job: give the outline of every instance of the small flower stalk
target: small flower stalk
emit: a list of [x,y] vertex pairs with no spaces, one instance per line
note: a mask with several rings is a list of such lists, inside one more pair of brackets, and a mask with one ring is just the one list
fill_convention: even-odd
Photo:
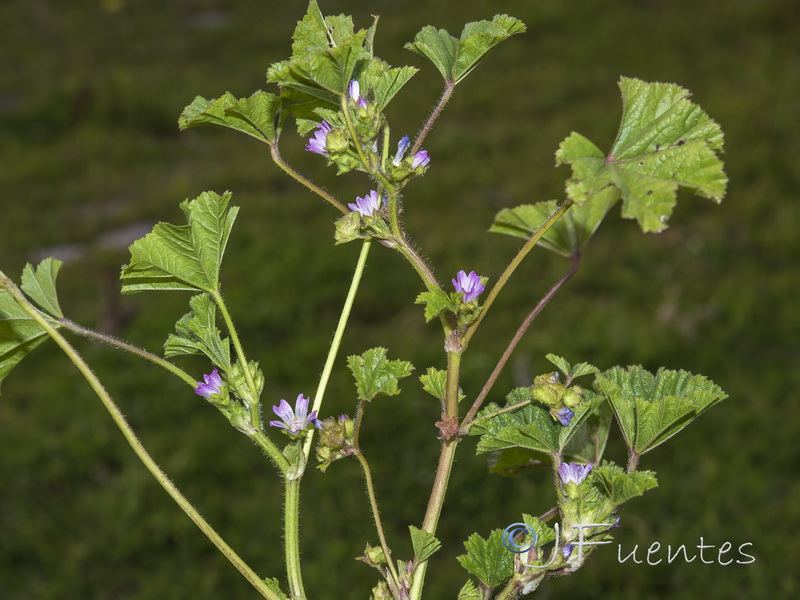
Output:
[[294,410],[286,400],[282,399],[278,405],[272,407],[273,411],[281,420],[279,421],[270,421],[268,425],[282,429],[285,434],[294,439],[305,433],[312,426],[320,427],[321,423],[317,418],[317,410],[308,414],[309,399],[299,394],[296,400]]

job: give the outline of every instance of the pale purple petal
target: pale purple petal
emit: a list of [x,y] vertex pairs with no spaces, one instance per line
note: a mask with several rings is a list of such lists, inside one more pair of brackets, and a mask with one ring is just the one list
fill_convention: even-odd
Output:
[[280,404],[272,407],[274,413],[279,417],[286,423],[290,422],[295,416],[294,412],[289,404],[285,399],[281,399]]
[[573,483],[578,484],[582,482],[593,468],[592,464],[587,464],[583,465],[576,463],[562,463],[558,468],[558,473],[564,484]]
[[419,150],[413,157],[411,166],[415,169],[419,167],[427,167],[430,161],[430,159],[427,150]]
[[463,302],[468,303],[474,301],[484,291],[485,287],[481,283],[481,278],[473,270],[468,275],[462,270],[457,273],[457,277],[452,280],[456,292],[463,293]]
[[380,208],[380,199],[376,190],[372,190],[363,198],[357,197],[355,203],[348,203],[348,207],[354,212],[358,212],[363,216],[373,216],[374,212]]
[[299,394],[296,400],[295,409],[294,411],[295,417],[298,421],[305,421],[307,416],[308,410],[309,399],[305,398],[302,394]]
[[366,101],[363,97],[359,97],[357,104],[358,108],[366,109],[368,105]]
[[323,120],[319,127],[315,130],[313,139],[309,139],[308,143],[305,149],[308,151],[324,155],[328,154],[326,147],[327,141],[327,135],[332,131],[332,127],[327,121]]
[[556,412],[556,416],[561,424],[566,427],[570,424],[571,419],[574,415],[574,412],[567,407],[563,406]]
[[198,382],[197,388],[194,388],[194,392],[208,399],[213,395],[220,393],[223,384],[217,369],[214,369],[211,374],[203,375],[204,383]]
[[286,425],[281,421],[270,421],[269,424],[271,426],[280,428],[287,429]]

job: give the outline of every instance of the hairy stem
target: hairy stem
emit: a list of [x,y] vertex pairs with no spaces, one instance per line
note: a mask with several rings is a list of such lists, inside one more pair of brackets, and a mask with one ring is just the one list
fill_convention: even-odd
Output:
[[563,203],[558,208],[540,227],[523,246],[518,253],[512,260],[501,275],[489,293],[483,305],[482,310],[477,320],[470,326],[465,335],[463,340],[463,344],[465,348],[473,335],[484,318],[495,299],[517,267],[538,242],[546,233],[566,212],[573,204],[573,200],[569,199]]
[[94,340],[99,341],[121,350],[134,354],[151,362],[169,371],[181,379],[193,388],[196,388],[198,384],[197,380],[181,369],[172,363],[162,358],[143,349],[108,335],[81,326],[66,318],[61,318],[57,322],[65,328],[75,333]]
[[280,600],[279,596],[267,586],[265,582],[248,566],[197,511],[160,468],[143,446],[117,406],[100,381],[78,353],[56,329],[29,303],[20,290],[0,273],[2,284],[17,302],[48,334],[61,348],[87,381],[100,399],[132,449],[148,470],[169,495],[219,550],[263,597],[269,600]]
[[444,90],[436,106],[433,110],[417,137],[411,151],[411,156],[417,153],[420,149],[426,137],[451,97],[455,87],[455,81],[446,81]]
[[381,547],[386,558],[389,570],[394,583],[397,588],[400,586],[398,573],[397,573],[385,535],[380,516],[370,468],[366,459],[360,449],[356,449],[354,453],[360,464],[363,470],[370,504],[377,533],[380,541]]
[[304,589],[300,565],[299,520],[300,484],[301,479],[287,479],[285,481],[284,532],[285,540],[285,555],[287,575],[290,593],[292,600],[305,600],[306,596]]
[[[319,411],[322,403],[325,392],[333,367],[354,302],[364,270],[372,239],[364,240],[347,296],[345,300],[323,370],[313,401],[312,411]],[[314,435],[314,428],[307,437],[303,449],[306,460],[308,460]]]
[[640,455],[633,449],[629,449],[629,458],[627,466],[627,473],[631,473],[637,470]]
[[413,248],[402,235],[391,240],[396,244],[396,248],[411,265],[421,278],[426,286],[435,289],[440,288],[440,285],[432,271],[425,261]]
[[560,289],[576,272],[579,264],[580,254],[572,255],[570,268],[550,289],[529,314],[518,328],[485,384],[462,422],[460,429],[467,431],[474,418],[518,344],[534,320]]
[[346,207],[337,200],[330,194],[297,172],[284,161],[280,154],[277,139],[274,143],[270,144],[271,155],[275,164],[291,177],[308,189],[319,196],[345,215],[348,211]]

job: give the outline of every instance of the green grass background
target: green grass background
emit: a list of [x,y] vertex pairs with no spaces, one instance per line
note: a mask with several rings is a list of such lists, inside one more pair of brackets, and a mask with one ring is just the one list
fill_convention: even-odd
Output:
[[[520,376],[544,371],[547,351],[606,367],[624,363],[705,373],[731,397],[642,462],[658,473],[660,487],[626,506],[617,538],[624,552],[656,542],[677,545],[753,543],[754,564],[618,564],[615,547],[600,549],[577,575],[543,584],[539,598],[795,598],[800,591],[796,566],[800,497],[798,478],[800,283],[798,279],[800,28],[791,0],[682,0],[509,2],[382,0],[366,3],[326,0],[323,11],[352,13],[362,27],[381,14],[376,52],[391,63],[424,67],[388,110],[395,131],[414,134],[438,97],[440,82],[433,68],[401,47],[429,22],[457,33],[464,22],[507,12],[527,22],[530,31],[501,45],[463,82],[426,144],[432,158],[430,172],[405,190],[406,227],[443,280],[462,267],[496,278],[519,244],[484,232],[499,208],[561,196],[566,169],[553,170],[555,147],[574,129],[606,148],[613,138],[621,111],[615,82],[620,75],[684,84],[725,131],[729,195],[721,206],[683,194],[666,233],[646,236],[615,212],[588,247],[580,271],[528,335],[493,394],[498,399]],[[314,390],[358,250],[357,245],[332,247],[332,210],[276,170],[263,147],[243,136],[209,129],[178,133],[176,117],[195,95],[246,94],[263,87],[267,66],[289,55],[289,37],[305,3],[254,1],[9,0],[0,7],[0,268],[13,275],[48,251],[77,257],[61,271],[61,304],[73,319],[93,327],[117,326],[118,335],[157,351],[189,299],[179,293],[118,297],[117,271],[128,255],[107,243],[107,234],[134,225],[182,219],[176,204],[205,190],[231,190],[241,210],[224,264],[225,291],[249,352],[260,360],[267,378],[265,405]],[[0,597],[11,599],[253,598],[257,595],[150,478],[71,365],[50,343],[21,364],[4,384],[0,401]],[[279,480],[262,455],[186,387],[159,370],[104,348],[76,340],[154,456],[206,517],[260,574],[282,576]],[[363,443],[372,464],[390,542],[400,557],[411,553],[406,526],[420,523],[437,456],[436,403],[411,380],[402,395],[370,406]],[[304,488],[302,533],[306,583],[311,598],[366,598],[375,578],[370,568],[353,560],[374,537],[357,465],[343,460],[324,474],[309,472]],[[455,560],[467,536],[546,511],[553,503],[549,474],[535,471],[515,481],[489,475],[471,440],[460,448],[439,534],[445,549],[432,559],[426,598],[452,599],[466,577]],[[381,344],[418,367],[444,366],[437,327],[423,324],[417,277],[394,253],[377,246],[372,252],[341,356]],[[566,267],[564,259],[537,249],[520,269],[473,342],[464,366],[464,390],[474,396],[522,316]],[[284,154],[291,163],[346,201],[369,188],[356,174],[335,178],[289,129]],[[324,413],[353,412],[353,387],[340,359]],[[202,361],[184,363],[196,376],[209,369]],[[609,447],[609,457],[623,460],[618,438]]]

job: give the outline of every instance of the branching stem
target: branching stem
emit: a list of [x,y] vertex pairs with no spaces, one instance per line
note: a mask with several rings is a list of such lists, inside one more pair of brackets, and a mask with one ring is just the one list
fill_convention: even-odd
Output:
[[0,272],[0,286],[5,287],[16,301],[47,333],[61,348],[87,381],[100,399],[136,455],[163,488],[198,527],[261,595],[268,600],[280,600],[279,596],[248,566],[197,511],[160,468],[141,443],[118,407],[94,373],[79,354],[55,328],[28,301],[17,287]]
[[[529,327],[538,315],[560,289],[575,273],[579,265],[580,254],[576,253],[571,259],[571,265],[565,274],[556,282],[528,315],[518,328],[485,384],[476,398],[459,428],[467,432],[473,420],[509,359],[511,355]],[[495,412],[499,414],[511,408],[510,406]]]
[[549,217],[522,247],[503,272],[487,296],[482,308],[479,318],[470,326],[465,335],[463,341],[464,349],[484,318],[495,299],[513,273],[522,261],[533,248],[536,244],[547,232],[566,212],[573,204],[572,200],[568,199]]
[[278,139],[274,143],[270,144],[271,155],[276,165],[287,174],[309,190],[318,195],[327,202],[333,206],[343,214],[349,212],[347,208],[327,192],[300,174],[285,162],[280,154],[278,146]]

